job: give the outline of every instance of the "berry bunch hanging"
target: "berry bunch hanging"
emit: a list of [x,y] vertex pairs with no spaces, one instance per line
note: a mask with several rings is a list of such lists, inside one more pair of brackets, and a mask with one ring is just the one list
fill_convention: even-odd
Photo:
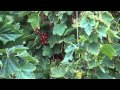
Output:
[[53,63],[55,60],[63,60],[63,57],[61,53],[59,54],[55,54],[50,57],[50,59]]
[[47,40],[48,36],[47,38],[47,33],[45,32],[40,32],[40,41],[43,46],[47,44]]

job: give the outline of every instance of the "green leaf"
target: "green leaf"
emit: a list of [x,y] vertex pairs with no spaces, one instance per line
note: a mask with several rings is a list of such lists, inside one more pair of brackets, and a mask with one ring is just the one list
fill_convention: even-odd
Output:
[[4,59],[2,60],[3,66],[0,72],[0,77],[7,78],[12,78],[9,76],[15,74],[18,70],[18,68],[20,68],[17,62],[18,61],[13,58],[12,59],[8,58],[6,59]]
[[115,38],[120,39],[120,36],[118,35],[119,33],[120,32],[116,31],[110,29],[110,30],[107,31],[107,36],[108,34],[111,38]]
[[102,37],[106,37],[107,36],[106,33],[107,32],[106,27],[102,26],[98,26],[100,27],[97,29],[98,34],[100,39],[102,39]]
[[41,79],[39,78],[44,79],[49,78],[50,74],[49,76],[50,70],[50,60],[46,58],[45,59],[41,58],[40,58],[39,62],[36,66],[36,70],[34,71],[36,78],[37,79]]
[[93,28],[93,27],[89,25],[85,28],[84,29],[84,30],[88,36],[90,36],[92,32]]
[[5,33],[7,34],[1,34],[0,32],[0,40],[3,41],[4,45],[5,44],[9,41],[15,41],[19,36],[20,38],[21,34],[9,34]]
[[64,42],[69,43],[70,42],[74,42],[75,40],[75,35],[71,34],[73,35],[68,36],[64,38]]
[[62,23],[60,24],[56,24],[53,29],[53,35],[57,35],[62,36],[65,31],[66,27],[67,28],[66,24]]
[[103,20],[107,23],[110,23],[113,19],[112,15],[108,12],[104,12],[101,16]]
[[60,63],[65,64],[69,63],[70,62],[68,61],[73,59],[73,51],[66,53],[64,58],[62,62]]
[[52,52],[49,46],[44,46],[43,49],[43,56],[46,56],[51,57],[52,56]]
[[109,44],[104,44],[101,49],[101,52],[107,56],[108,56],[111,60],[115,52],[114,48]]
[[29,18],[28,21],[30,23],[31,23],[33,29],[36,28],[40,29],[40,23],[41,19],[38,13],[32,13]]
[[111,68],[114,68],[114,62],[108,58],[107,57],[103,59],[103,65]]
[[91,18],[90,17],[89,22],[90,26],[95,26],[96,24],[94,17],[93,19]]
[[2,60],[3,64],[3,66],[0,72],[0,77],[5,78],[14,78],[10,76],[13,75],[17,76],[16,77],[16,79],[35,79],[35,77],[33,71],[37,68],[35,66],[28,62],[25,62],[23,65],[23,62],[21,66],[17,61],[17,58],[12,57],[10,58],[4,59]]
[[114,78],[106,73],[104,73],[99,69],[97,69],[96,73],[98,78],[101,79],[112,79]]
[[88,21],[87,17],[82,17],[81,21],[80,22],[80,27],[82,28],[86,28],[88,25]]
[[50,69],[51,73],[51,77],[59,78],[64,77],[65,73],[66,73],[65,68],[63,65],[61,65],[57,67],[53,67]]
[[19,45],[15,46],[11,48],[10,48],[13,54],[14,53],[18,53],[23,51],[29,49],[28,47],[24,47],[23,45]]
[[23,35],[17,30],[17,31],[13,28],[11,27],[13,26],[7,25],[5,26],[4,24],[1,28],[0,26],[0,40],[5,44],[9,41],[14,41],[19,37]]
[[74,51],[75,47],[76,46],[71,45],[69,46],[65,49],[66,54],[67,53],[73,51]]
[[25,50],[24,51],[18,52],[16,56],[18,56],[23,59],[30,62],[36,64],[34,63],[38,63],[38,60],[33,57]]
[[54,54],[58,54],[61,53],[61,49],[60,51],[61,47],[61,45],[55,45],[53,49],[54,50]]
[[112,45],[116,52],[115,51],[115,55],[116,55],[120,56],[120,44],[114,44]]
[[103,73],[107,73],[106,72],[105,68],[101,65],[99,65],[99,67]]
[[61,40],[61,37],[56,35],[52,35],[48,40],[48,43],[50,43],[50,48],[51,48],[57,43]]
[[[94,33],[92,33],[89,38],[89,41],[90,43],[95,42],[97,43],[98,41],[98,35]],[[80,39],[81,39],[80,42],[83,38],[84,41],[84,37],[81,36]]]
[[71,28],[65,30],[65,32],[63,36],[65,36],[69,35],[74,32],[75,28],[71,27]]
[[35,76],[33,72],[36,68],[33,64],[26,62],[27,63],[23,63],[25,64],[21,66],[16,74],[17,78],[20,79],[35,79]]
[[80,22],[80,27],[83,28],[84,28],[84,30],[88,36],[90,36],[92,32],[93,28],[94,25],[95,27],[95,21],[92,19],[88,19],[87,17],[83,17]]
[[120,61],[118,59],[115,64],[116,70],[120,72]]
[[24,16],[29,14],[31,12],[29,11],[22,11],[18,13],[18,17],[24,17]]
[[71,61],[73,58],[73,54],[76,47],[72,45],[71,45],[69,46],[65,49],[65,51],[66,53],[64,58],[62,62],[60,63],[68,63],[70,59]]
[[92,68],[96,67],[95,60],[90,60],[92,61],[89,61],[88,65],[88,69],[94,69]]
[[98,54],[100,50],[100,45],[97,43],[94,42],[88,45],[88,52],[90,52],[92,54],[98,55]]

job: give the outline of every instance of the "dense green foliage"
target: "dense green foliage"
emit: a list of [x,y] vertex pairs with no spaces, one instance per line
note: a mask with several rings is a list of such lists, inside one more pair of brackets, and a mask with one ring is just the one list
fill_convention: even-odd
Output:
[[0,78],[3,79],[59,79],[115,79],[120,78],[120,16],[119,12],[97,11],[0,11]]

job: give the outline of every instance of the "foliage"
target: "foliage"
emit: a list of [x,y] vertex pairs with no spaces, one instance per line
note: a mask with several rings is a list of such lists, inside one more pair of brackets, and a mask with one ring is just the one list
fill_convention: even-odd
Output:
[[0,11],[0,78],[3,79],[58,79],[56,78],[63,79],[115,79],[120,78],[120,20],[120,15],[115,16],[115,14],[111,12],[107,11]]

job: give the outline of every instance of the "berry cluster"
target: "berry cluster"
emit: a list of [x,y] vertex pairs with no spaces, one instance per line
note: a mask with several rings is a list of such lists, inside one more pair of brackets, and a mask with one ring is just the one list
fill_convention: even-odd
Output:
[[47,42],[47,33],[43,32],[41,32],[40,35],[40,40],[42,45],[44,46]]
[[62,60],[63,58],[63,57],[61,53],[59,54],[55,54],[51,56],[50,60],[53,62],[56,60]]
[[39,34],[39,29],[38,28],[34,28],[34,32],[37,34]]

